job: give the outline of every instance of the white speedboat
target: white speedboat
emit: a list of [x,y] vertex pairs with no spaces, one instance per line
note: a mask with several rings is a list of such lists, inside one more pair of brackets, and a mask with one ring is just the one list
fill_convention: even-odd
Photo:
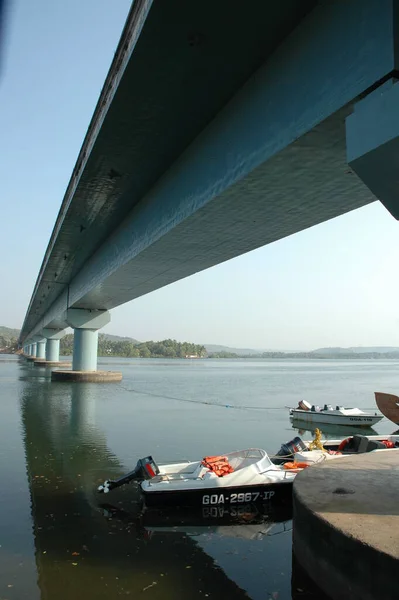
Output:
[[273,501],[281,502],[291,499],[291,487],[297,471],[290,471],[272,462],[264,449],[251,448],[225,454],[217,457],[206,457],[202,460],[171,463],[156,465],[151,456],[139,460],[135,469],[126,475],[116,480],[107,480],[98,488],[99,492],[106,493],[131,481],[138,480],[146,506],[208,506],[224,504],[231,506],[258,502],[267,503]]
[[326,423],[326,424],[343,425],[367,427],[371,427],[381,420],[384,416],[377,413],[372,414],[364,411],[358,408],[345,408],[337,405],[335,409],[330,405],[325,404],[323,408],[313,405],[306,401],[300,401],[298,407],[290,409],[290,418],[302,421],[303,423],[314,424],[316,425]]
[[258,503],[262,504],[291,502],[291,488],[295,477],[302,469],[326,460],[336,459],[352,454],[392,449],[399,450],[399,436],[370,436],[354,435],[342,440],[321,440],[321,432],[316,429],[316,439],[305,443],[298,437],[282,446],[278,453],[271,459],[264,449],[252,448],[229,453],[196,461],[175,462],[157,465],[151,456],[139,460],[135,469],[115,480],[107,480],[97,488],[100,493],[107,493],[134,480],[138,483],[146,506],[155,507],[179,506],[184,507],[210,507],[220,505],[231,507],[245,504]]

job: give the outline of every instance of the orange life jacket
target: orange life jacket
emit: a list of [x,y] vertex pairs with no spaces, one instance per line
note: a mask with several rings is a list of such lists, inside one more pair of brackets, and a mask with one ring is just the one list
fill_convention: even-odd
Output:
[[298,462],[288,462],[284,463],[283,467],[288,470],[294,470],[306,468],[310,466],[310,464],[308,463],[302,462],[304,463]]
[[201,464],[213,472],[219,477],[222,477],[228,474],[233,472],[234,470],[229,463],[227,457],[223,456],[208,456],[203,458]]

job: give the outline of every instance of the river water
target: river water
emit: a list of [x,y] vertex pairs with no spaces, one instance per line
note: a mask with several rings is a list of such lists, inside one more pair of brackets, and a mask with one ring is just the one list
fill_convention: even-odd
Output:
[[[184,360],[100,359],[100,369],[121,370],[125,379],[119,384],[81,384],[51,383],[47,372],[13,356],[0,356],[0,596],[1,600],[93,599],[140,596],[149,600],[220,599],[287,600],[293,598],[322,598],[297,569],[291,570],[291,514],[286,509],[264,516],[257,507],[245,506],[235,515],[207,509],[199,513],[142,513],[134,485],[100,497],[94,491],[100,480],[132,469],[138,458],[152,454],[156,460],[192,459],[246,447],[261,447],[273,453],[299,432],[290,423],[285,405],[296,405],[301,398],[320,404],[328,403],[374,409],[373,391],[397,392],[399,385],[399,363],[394,361]],[[396,427],[385,419],[374,428],[377,433],[391,433]],[[326,434],[337,437],[351,431],[346,429]],[[300,431],[307,440],[312,434]]]

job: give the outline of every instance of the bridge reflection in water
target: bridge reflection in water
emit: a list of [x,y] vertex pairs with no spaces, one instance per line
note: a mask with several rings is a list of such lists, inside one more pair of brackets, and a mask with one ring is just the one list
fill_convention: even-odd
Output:
[[[290,529],[290,514],[265,517],[259,509],[245,507],[236,514],[183,514],[141,513],[139,499],[133,487],[117,491],[112,497],[112,505],[100,506],[101,497],[94,492],[96,484],[104,475],[111,476],[118,474],[126,468],[108,448],[105,436],[96,425],[95,416],[96,401],[100,388],[89,384],[61,384],[53,386],[43,377],[35,375],[31,367],[21,366],[21,379],[25,379],[20,398],[22,423],[30,491],[38,582],[42,599],[105,598],[146,593],[148,597],[161,598],[248,598],[247,591],[254,597],[269,597],[275,587],[273,574],[278,567],[269,547],[265,548],[260,540],[273,534],[281,533],[285,539]],[[237,561],[252,581],[251,588],[258,589],[259,594],[244,589],[245,576],[238,569],[235,577]],[[270,571],[271,576],[267,586],[264,590],[265,576]],[[286,572],[287,592],[290,587],[290,573]],[[257,578],[260,563],[264,571]],[[264,555],[259,564],[259,553],[264,551]],[[251,557],[255,547],[258,557]]]

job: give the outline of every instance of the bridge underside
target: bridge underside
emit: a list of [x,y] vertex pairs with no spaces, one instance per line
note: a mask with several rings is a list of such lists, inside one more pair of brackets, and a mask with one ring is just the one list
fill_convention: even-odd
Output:
[[135,1],[74,171],[35,288],[20,339],[27,339],[46,326],[63,328],[67,308],[109,309],[194,273],[364,205],[377,199],[361,180],[348,165],[345,122],[356,103],[396,76],[396,0],[355,0],[349,3],[271,2],[252,0],[244,6],[240,0],[156,1]]

